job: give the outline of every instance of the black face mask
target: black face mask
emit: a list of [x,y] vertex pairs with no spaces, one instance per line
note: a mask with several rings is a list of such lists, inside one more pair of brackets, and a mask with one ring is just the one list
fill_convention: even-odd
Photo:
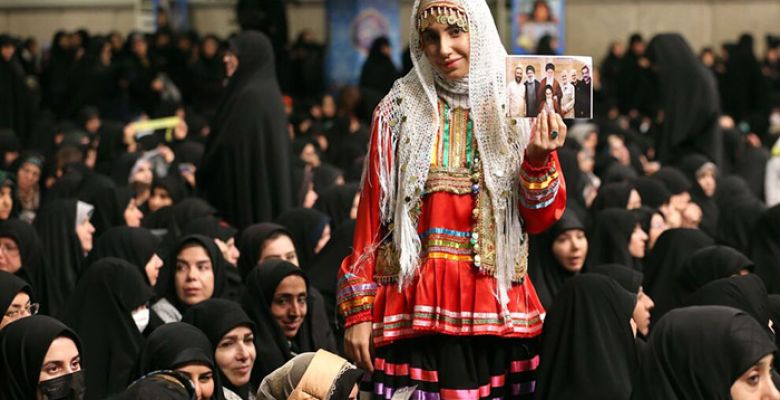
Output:
[[86,391],[85,384],[85,376],[82,371],[78,371],[71,374],[65,375],[52,379],[44,381],[39,383],[38,387],[42,395],[42,400],[83,400]]

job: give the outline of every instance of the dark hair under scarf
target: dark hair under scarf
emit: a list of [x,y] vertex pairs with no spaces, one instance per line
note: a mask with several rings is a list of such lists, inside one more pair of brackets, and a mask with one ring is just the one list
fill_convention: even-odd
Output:
[[685,261],[681,268],[679,278],[682,283],[689,291],[694,291],[708,283],[723,278],[725,278],[740,274],[740,271],[745,270],[752,271],[754,267],[754,263],[744,255],[735,249],[725,246],[716,245],[703,248],[696,251]]
[[36,295],[41,302],[41,293],[45,288],[45,274],[43,268],[44,263],[42,245],[35,228],[30,224],[24,221],[17,219],[10,219],[8,220],[0,221],[0,237],[12,239],[16,244],[19,250],[20,260],[22,265],[19,271],[15,274],[29,283],[37,291]]
[[27,293],[30,297],[32,302],[32,290],[29,284],[18,276],[9,273],[5,271],[0,271],[0,319],[2,319],[16,296],[21,292]]
[[[212,352],[216,352],[218,346],[224,336],[236,327],[243,326],[255,332],[255,325],[238,303],[222,299],[210,299],[189,308],[183,317],[182,322],[188,323],[200,329],[208,338],[212,346]],[[239,387],[234,386],[217,365],[223,385],[246,400],[252,390],[249,384]],[[263,360],[256,358],[255,362],[263,362]]]
[[590,236],[588,260],[589,265],[597,265],[615,263],[631,267],[637,269],[641,269],[640,262],[632,257],[628,249],[632,234],[638,223],[637,219],[632,212],[628,210],[615,208],[602,211],[597,216]]
[[658,322],[651,335],[634,384],[631,400],[731,400],[730,388],[737,379],[763,357],[778,350],[758,322],[744,312],[733,308],[720,306],[696,306],[673,310]]
[[91,251],[87,258],[88,270],[93,263],[107,257],[115,257],[126,261],[135,266],[142,274],[146,283],[150,284],[145,268],[146,265],[156,253],[161,240],[145,228],[119,227],[115,227],[109,229],[97,238]]
[[36,292],[40,293],[43,301],[41,304],[42,313],[49,315],[57,315],[65,304],[75,286],[84,264],[84,252],[76,232],[77,200],[57,200],[42,208],[36,217],[34,224],[42,243],[43,250],[45,274],[45,287],[36,287]]
[[656,304],[652,311],[652,320],[657,321],[667,312],[682,305],[685,299],[690,292],[680,280],[680,272],[687,259],[695,252],[700,249],[714,244],[713,240],[700,230],[678,228],[665,231],[658,239],[654,247],[647,255],[644,260],[644,289]]
[[285,227],[291,233],[301,267],[306,270],[312,265],[315,255],[314,251],[317,244],[320,239],[325,228],[329,223],[329,218],[323,213],[314,209],[296,208],[285,212],[275,221]]
[[[79,339],[75,332],[62,323],[53,318],[42,315],[37,315],[18,320],[8,325],[0,334],[0,398],[7,400],[25,400],[36,399],[42,365],[46,354],[52,342],[59,337],[66,337],[72,339],[81,354],[82,350]],[[89,367],[85,363],[82,367]]]
[[550,307],[557,293],[566,281],[577,274],[565,269],[555,257],[552,251],[552,247],[558,236],[570,230],[585,230],[584,226],[577,216],[569,210],[566,210],[559,221],[544,233],[530,236],[528,271],[529,276],[534,284],[538,296],[545,308]]
[[238,265],[238,270],[244,280],[249,272],[257,266],[260,259],[265,241],[276,234],[283,234],[288,236],[292,242],[292,235],[284,226],[272,223],[260,223],[246,228],[240,235],[238,242],[238,247],[240,254]]
[[[258,387],[261,380],[272,371],[281,366],[293,357],[290,346],[278,323],[271,313],[270,308],[276,289],[285,278],[291,275],[298,275],[306,280],[308,290],[308,280],[303,270],[286,261],[275,259],[264,262],[250,272],[245,280],[246,290],[241,302],[245,311],[255,323],[256,327],[255,343],[257,355],[257,360],[253,368],[251,381],[254,387]],[[298,349],[303,352],[311,349]],[[303,333],[299,330],[298,336]]]
[[540,400],[575,399],[628,399],[631,392],[631,381],[639,362],[635,341],[630,322],[637,298],[608,277],[594,274],[584,274],[570,279],[561,289],[547,314],[542,340],[535,398]]
[[749,275],[723,278],[708,283],[689,296],[686,301],[686,305],[718,305],[732,307],[744,311],[755,319],[765,330],[770,339],[774,341],[774,334],[769,327],[771,316],[768,294],[762,280],[754,274]]
[[144,339],[132,317],[132,312],[149,301],[154,294],[137,267],[123,260],[115,258],[105,258],[92,265],[79,282],[62,314],[61,319],[75,330],[85,342],[81,354],[85,364],[89,366],[86,370],[87,399],[103,399],[107,396],[124,390],[133,377],[133,370]]
[[172,322],[164,325],[156,329],[148,338],[140,354],[138,376],[161,370],[171,370],[191,364],[205,365],[213,370],[214,390],[211,400],[224,400],[221,379],[213,355],[212,345],[204,333],[194,326],[183,322]]
[[175,282],[176,268],[176,261],[180,252],[187,246],[196,245],[204,249],[211,262],[214,277],[213,282],[214,286],[213,291],[212,298],[219,298],[223,296],[226,278],[225,277],[228,266],[220,250],[211,238],[199,235],[191,235],[181,238],[171,254],[166,260],[164,265],[160,272],[157,284],[155,287],[159,296],[163,297],[182,314],[190,307],[180,300],[176,292]]

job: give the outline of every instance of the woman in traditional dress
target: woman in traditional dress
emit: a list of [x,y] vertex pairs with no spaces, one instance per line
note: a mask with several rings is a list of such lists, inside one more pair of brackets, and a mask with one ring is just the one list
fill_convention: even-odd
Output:
[[535,119],[505,119],[505,52],[485,1],[442,0],[418,0],[414,3],[410,44],[415,70],[397,82],[374,113],[371,140],[358,213],[352,255],[345,259],[339,274],[338,306],[346,321],[345,346],[346,354],[362,368],[373,372],[375,396],[390,397],[398,388],[416,385],[416,396],[437,396],[443,398],[520,398],[533,395],[535,370],[538,363],[536,338],[541,332],[544,310],[527,275],[527,233],[540,233],[556,221],[565,209],[565,186],[555,150],[563,145],[567,129],[558,115],[542,113]]

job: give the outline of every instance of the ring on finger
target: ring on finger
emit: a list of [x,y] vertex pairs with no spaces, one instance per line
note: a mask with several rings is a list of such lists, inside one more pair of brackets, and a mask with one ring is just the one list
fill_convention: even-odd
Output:
[[554,140],[558,138],[559,134],[558,130],[552,130],[549,135],[550,139]]

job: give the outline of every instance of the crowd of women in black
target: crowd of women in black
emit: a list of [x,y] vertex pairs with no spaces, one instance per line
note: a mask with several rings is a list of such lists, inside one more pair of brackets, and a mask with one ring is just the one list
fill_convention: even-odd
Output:
[[[85,31],[57,34],[44,54],[34,41],[0,36],[0,220],[0,399],[119,398],[288,398],[314,358],[307,353],[323,349],[340,354],[342,329],[336,310],[336,270],[350,252],[370,111],[401,73],[390,62],[387,40],[376,40],[359,85],[323,95],[321,78],[312,75],[322,51],[304,34],[290,53],[299,84],[284,97],[278,87],[271,43],[259,34],[242,33],[225,42],[212,35],[176,34],[163,30],[154,35],[91,36]],[[536,399],[659,399],[780,398],[772,383],[771,355],[776,351],[774,322],[780,318],[780,212],[768,199],[777,177],[771,175],[771,148],[780,125],[774,116],[778,71],[776,46],[763,66],[754,58],[749,37],[724,47],[723,60],[702,64],[680,35],[659,35],[648,44],[635,34],[625,54],[614,44],[594,81],[595,120],[571,125],[566,148],[559,152],[568,194],[566,214],[549,231],[531,238],[529,276],[547,310],[536,387]],[[361,374],[349,372],[324,383],[325,398],[348,398]],[[182,121],[169,132],[137,129],[133,121],[177,115]]]

